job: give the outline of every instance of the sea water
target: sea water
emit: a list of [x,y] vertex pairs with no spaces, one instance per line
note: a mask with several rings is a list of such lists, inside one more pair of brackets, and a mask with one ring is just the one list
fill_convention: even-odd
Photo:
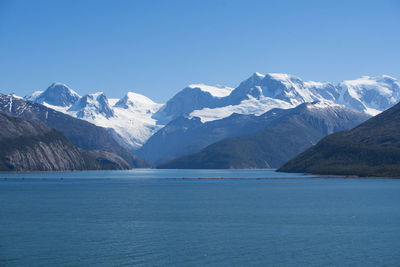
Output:
[[324,179],[295,174],[283,174],[267,170],[135,170],[131,171],[31,173],[0,174],[0,266],[202,266],[206,265],[229,266],[400,266],[400,180],[386,179]]

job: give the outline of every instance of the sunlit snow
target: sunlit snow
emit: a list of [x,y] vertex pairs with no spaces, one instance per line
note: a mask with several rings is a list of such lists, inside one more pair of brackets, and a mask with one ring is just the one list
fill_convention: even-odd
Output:
[[187,87],[194,88],[198,88],[205,92],[207,92],[216,97],[223,97],[227,96],[232,92],[234,88],[222,86],[212,86],[204,84],[192,84]]

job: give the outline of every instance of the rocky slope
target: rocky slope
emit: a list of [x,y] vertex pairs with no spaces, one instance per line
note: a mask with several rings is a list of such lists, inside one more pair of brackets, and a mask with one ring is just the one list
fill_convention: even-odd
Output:
[[108,167],[101,164],[86,152],[79,149],[63,135],[59,132],[49,128],[43,124],[30,121],[8,115],[0,111],[0,171],[53,171],[76,170],[103,169]]
[[278,171],[287,172],[299,172],[319,174],[353,175],[364,176],[377,176],[400,177],[400,104],[398,104],[382,113],[370,119],[352,130],[342,132],[330,135],[323,139],[317,144],[299,155],[282,166]]

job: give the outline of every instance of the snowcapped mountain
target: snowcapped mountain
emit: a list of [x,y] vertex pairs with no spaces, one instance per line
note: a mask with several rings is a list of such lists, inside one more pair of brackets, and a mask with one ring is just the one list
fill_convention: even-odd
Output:
[[234,113],[245,114],[253,114],[260,115],[273,108],[292,108],[303,103],[317,101],[334,101],[338,95],[338,91],[336,87],[330,83],[312,82],[304,82],[298,77],[287,74],[270,73],[265,75],[259,73],[255,73],[250,77],[241,83],[237,88],[233,90],[231,94],[221,99],[215,108],[207,107],[191,112],[189,117],[200,117],[203,122],[221,119]]
[[337,85],[327,82],[302,81],[300,78],[292,75],[284,74],[272,73],[264,75],[259,73],[255,73],[249,78],[243,82],[227,96],[219,99],[217,103],[190,112],[189,117],[199,117],[204,122],[225,118],[233,113],[246,114],[254,114],[259,115],[264,113],[273,108],[291,108],[303,103],[318,101],[330,101],[371,115],[375,115],[387,109],[400,101],[400,83],[395,79],[388,76],[370,77],[366,76],[355,80],[345,81]]
[[228,99],[229,104],[238,104],[243,100],[251,96],[257,99],[264,98],[278,99],[294,105],[298,105],[305,102],[312,102],[321,98],[311,92],[308,87],[305,86],[301,79],[295,76],[284,74],[271,73],[264,75],[256,73],[248,79],[239,85]]
[[44,92],[40,91],[36,91],[29,96],[25,98],[27,98],[41,104],[48,104],[54,106],[65,107],[70,106],[80,99],[80,96],[74,91],[64,84],[55,82],[48,88]]
[[390,76],[382,75],[383,76],[373,77],[365,76],[358,79],[345,81],[339,84],[339,88],[341,93],[337,101],[339,103],[349,107],[372,115],[376,115],[396,104],[400,99],[400,82]]
[[113,106],[114,108],[118,108],[127,109],[133,112],[144,113],[144,114],[153,113],[158,110],[161,106],[161,105],[154,102],[150,99],[145,96],[136,93],[130,92],[128,92],[125,96],[116,102]]
[[221,99],[230,95],[234,88],[219,86],[211,86],[203,84],[192,84],[185,88],[179,92],[174,96],[156,113],[154,117],[164,123],[167,123],[172,120],[180,116],[186,116],[190,114],[193,110],[199,110],[205,108],[213,108],[218,107],[222,105]]
[[139,94],[128,92],[122,99],[108,99],[103,92],[99,92],[92,94],[81,96],[64,84],[58,83],[54,83],[43,92],[38,91],[26,97],[26,98],[77,118],[83,119],[92,123],[109,129],[109,133],[116,139],[118,143],[130,149],[134,150],[140,147],[140,146],[163,125],[157,125],[157,121],[152,118],[153,114],[158,111],[162,105],[156,103],[144,96]]
[[199,89],[203,92],[211,94],[214,97],[224,97],[230,95],[231,91],[232,93],[233,88],[224,86],[212,86],[199,83],[201,84],[192,84],[187,87],[194,89]]
[[102,116],[108,119],[109,118],[114,116],[114,112],[109,105],[108,99],[103,92],[98,92],[93,94],[89,94],[82,97],[67,110],[71,112],[76,111],[75,117],[80,118],[88,118],[95,119],[99,116]]
[[335,102],[340,95],[338,87],[330,83],[316,82],[310,81],[304,82],[298,77],[287,74],[272,73],[264,75],[256,72],[234,89],[227,87],[213,87],[202,84],[198,85],[191,85],[185,88],[170,99],[160,111],[156,113],[154,117],[165,124],[174,119],[180,116],[199,117],[204,122],[221,119],[229,116],[234,113],[245,114],[254,114],[259,115],[264,113],[273,108],[292,108],[302,103],[316,101],[323,101],[327,100]]
[[400,100],[400,82],[388,76],[370,77],[366,76],[359,79],[346,81],[339,84],[334,84],[327,82],[304,81],[296,76],[287,74],[273,73],[265,74],[255,73],[235,88],[220,86],[213,86],[202,84],[191,84],[180,91],[164,104],[159,104],[142,95],[130,92],[120,99],[108,99],[102,92],[86,95],[82,97],[66,85],[59,83],[52,84],[47,90],[35,92],[27,98],[57,110],[106,128],[120,144],[133,150],[137,150],[153,135],[160,129],[172,121],[182,116],[190,119],[198,117],[203,123],[222,119],[228,117],[234,113],[260,115],[274,108],[288,109],[293,108],[303,103],[319,101],[342,105],[370,115],[375,115],[392,106]]
[[119,143],[127,146],[135,150],[144,144],[147,140],[151,136],[160,129],[163,125],[158,124],[156,119],[151,117],[161,108],[162,104],[155,103],[150,99],[142,95],[130,92],[128,92],[124,97],[119,100],[113,99],[110,100],[111,103],[116,103],[111,107],[114,112],[114,116],[108,119],[96,119],[92,121],[95,124],[114,129],[123,139],[116,138]]

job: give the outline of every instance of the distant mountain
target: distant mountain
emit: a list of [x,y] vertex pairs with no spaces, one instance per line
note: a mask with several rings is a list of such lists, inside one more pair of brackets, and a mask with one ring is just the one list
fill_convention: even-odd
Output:
[[98,116],[102,116],[107,119],[114,116],[114,112],[111,108],[109,104],[108,100],[104,93],[100,92],[93,94],[89,94],[82,97],[71,106],[68,110],[72,112],[76,111],[75,117],[80,118],[89,118],[94,119]]
[[121,145],[133,151],[140,149],[156,132],[172,121],[181,117],[193,118],[198,117],[203,122],[207,122],[224,119],[235,113],[246,115],[260,115],[274,108],[293,108],[303,103],[318,101],[330,101],[374,116],[392,106],[400,100],[400,82],[388,76],[369,77],[365,76],[355,80],[350,80],[337,84],[326,82],[304,81],[297,76],[279,73],[273,73],[265,74],[255,73],[234,88],[219,86],[213,86],[202,84],[193,84],[186,87],[176,94],[163,105],[156,103],[142,95],[129,92],[121,99],[109,99],[102,93],[90,94],[82,97],[65,85],[58,83],[53,84],[45,92],[35,92],[27,98],[72,116],[86,120],[96,125],[107,128],[116,141]]
[[114,116],[106,121],[101,119],[92,121],[93,123],[114,129],[123,139],[120,143],[123,144],[127,144],[127,147],[136,151],[144,143],[156,132],[163,127],[152,116],[162,105],[154,102],[150,99],[142,95],[130,92],[128,92],[124,97],[118,100],[113,98],[112,108],[114,112]]
[[[108,130],[94,125],[86,121],[80,120],[37,103],[11,95],[4,95],[0,94],[0,110],[11,115],[34,121],[42,122],[48,126],[61,132],[76,145],[82,149],[89,150],[104,151],[115,154],[127,162],[132,167],[147,167],[151,164],[133,155],[129,150],[120,146],[110,135]],[[103,158],[106,154],[104,152],[102,156]]]
[[283,165],[279,170],[283,172],[296,172],[320,174],[343,175],[372,176],[400,177],[400,103],[363,123],[354,129],[330,135],[324,138],[317,144]]
[[[160,108],[162,105],[154,102],[145,96],[139,94],[128,92],[122,99],[109,99],[101,92],[80,96],[65,85],[60,83],[56,83],[47,88],[44,92],[38,91],[24,98],[31,100],[46,105],[46,106],[74,117],[82,119],[99,126],[109,129],[110,133],[119,144],[131,150],[136,150],[152,135],[163,126],[158,124],[152,117]],[[59,98],[54,96],[59,95]]]
[[116,166],[114,161],[107,161],[95,154],[79,149],[61,133],[50,128],[41,123],[30,121],[24,119],[11,116],[0,111],[0,171],[54,171],[77,170],[121,169],[126,169],[130,166],[120,161],[120,165]]
[[328,83],[304,82],[298,77],[293,75],[277,73],[271,73],[264,75],[259,73],[255,73],[251,77],[240,84],[229,97],[229,103],[234,104],[238,104],[249,95],[250,95],[258,99],[264,97],[281,100],[296,106],[302,103],[320,100],[335,100],[332,95],[325,98],[322,96],[320,91],[326,91],[335,90],[334,86]]
[[385,110],[391,107],[400,101],[400,82],[389,76],[383,75],[378,77],[371,77],[367,76],[354,80],[345,81],[339,84],[338,87],[341,93],[339,97],[336,98],[336,102],[338,103],[371,115],[376,115]]
[[395,79],[388,76],[371,77],[365,76],[360,79],[345,81],[337,85],[325,82],[303,81],[298,77],[292,75],[276,73],[272,73],[264,75],[256,73],[243,82],[227,96],[220,100],[220,103],[212,107],[206,107],[202,109],[194,110],[190,113],[190,117],[200,117],[203,122],[220,119],[228,116],[233,113],[260,115],[273,108],[292,108],[303,103],[317,101],[331,101],[370,115],[375,115],[391,107],[400,100],[400,83]]
[[208,146],[197,153],[181,157],[166,163],[157,167],[162,168],[217,168],[275,168],[280,166],[289,159],[313,145],[328,134],[350,128],[366,120],[370,116],[329,102],[314,102],[302,104],[295,108],[291,109],[274,109],[257,118],[264,120],[264,127],[256,132],[222,140]]
[[168,124],[151,137],[136,153],[141,157],[145,158],[156,164],[161,164],[183,155],[194,153],[211,144],[226,138],[245,134],[255,132],[265,127],[276,119],[283,110],[275,110],[273,114],[269,113],[260,116],[250,115],[243,115],[235,113],[228,117],[220,120],[216,120],[203,123],[199,118],[195,117],[191,118],[179,117]]
[[229,96],[233,89],[233,88],[221,86],[211,86],[203,84],[192,84],[180,91],[167,102],[154,116],[155,118],[159,120],[163,123],[167,123],[172,120],[179,117],[184,116],[188,116],[192,111],[196,110],[200,110],[204,108],[212,108],[219,107],[224,105],[222,99],[225,97]]
[[64,84],[60,83],[53,83],[45,92],[39,91],[34,92],[28,99],[33,100],[38,103],[51,105],[55,106],[66,107],[71,105],[78,101],[80,97],[77,93]]

